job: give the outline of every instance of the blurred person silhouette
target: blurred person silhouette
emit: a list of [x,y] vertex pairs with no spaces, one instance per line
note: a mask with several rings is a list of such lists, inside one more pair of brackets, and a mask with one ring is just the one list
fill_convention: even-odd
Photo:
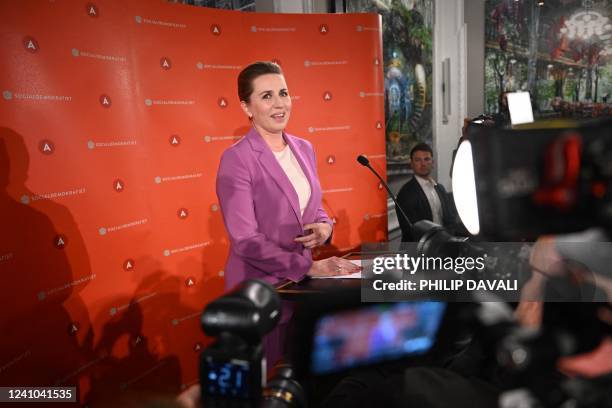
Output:
[[93,277],[90,266],[88,254],[76,222],[67,208],[29,190],[28,183],[30,156],[23,137],[12,129],[0,127],[0,212],[2,216],[3,232],[0,236],[0,269],[3,284],[1,290],[4,307],[0,313],[0,383],[5,385],[44,386],[60,383],[90,357],[92,337],[82,336],[90,325],[89,314],[79,295]]

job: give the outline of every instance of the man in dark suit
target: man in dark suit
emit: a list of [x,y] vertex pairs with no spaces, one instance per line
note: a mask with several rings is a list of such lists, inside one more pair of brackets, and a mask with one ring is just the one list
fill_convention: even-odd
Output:
[[[433,165],[433,152],[430,146],[424,143],[418,143],[411,151],[410,156],[414,177],[401,188],[396,199],[412,224],[422,220],[428,220],[445,227],[453,234],[462,230],[459,226],[456,210],[451,198],[442,185],[435,182],[431,176]],[[401,213],[396,209],[398,218],[402,232],[402,242],[415,241],[411,229]]]

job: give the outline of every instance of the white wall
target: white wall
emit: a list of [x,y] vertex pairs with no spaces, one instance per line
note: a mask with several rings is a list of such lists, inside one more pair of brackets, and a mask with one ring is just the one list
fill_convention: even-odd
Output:
[[[453,150],[456,146],[461,133],[463,118],[467,115],[466,96],[466,28],[464,22],[464,0],[436,0],[434,8],[435,17],[434,27],[433,106],[434,135],[433,136],[434,150],[437,154],[435,158],[436,162],[437,180],[450,190],[450,169]],[[450,75],[451,111],[447,123],[443,123],[442,110],[442,61],[446,58],[450,58]]]
[[256,0],[256,11],[259,12],[282,13],[323,13],[327,12],[327,0]]

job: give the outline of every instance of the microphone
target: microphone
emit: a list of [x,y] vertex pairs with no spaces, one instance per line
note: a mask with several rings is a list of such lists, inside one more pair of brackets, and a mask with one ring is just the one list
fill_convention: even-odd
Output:
[[364,166],[369,167],[371,168],[369,163],[369,159],[363,155],[359,155],[358,157],[357,155],[357,161]]
[[371,167],[369,160],[366,156],[362,155],[357,155],[357,161],[362,165],[370,169],[379,180],[386,189],[389,195],[393,201],[396,207],[399,211],[409,227],[412,232],[413,225],[397,201],[395,196],[390,189],[388,185],[375,170]]

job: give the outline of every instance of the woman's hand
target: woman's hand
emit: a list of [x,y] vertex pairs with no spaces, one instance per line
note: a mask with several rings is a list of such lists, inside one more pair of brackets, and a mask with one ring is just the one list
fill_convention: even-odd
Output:
[[305,224],[303,228],[305,232],[306,231],[311,230],[310,234],[295,238],[295,241],[302,243],[305,248],[313,248],[321,245],[325,243],[330,236],[332,232],[332,226],[327,223],[312,223],[310,224]]
[[362,268],[347,260],[336,256],[317,261],[314,261],[307,275],[313,277],[340,276],[359,272]]

